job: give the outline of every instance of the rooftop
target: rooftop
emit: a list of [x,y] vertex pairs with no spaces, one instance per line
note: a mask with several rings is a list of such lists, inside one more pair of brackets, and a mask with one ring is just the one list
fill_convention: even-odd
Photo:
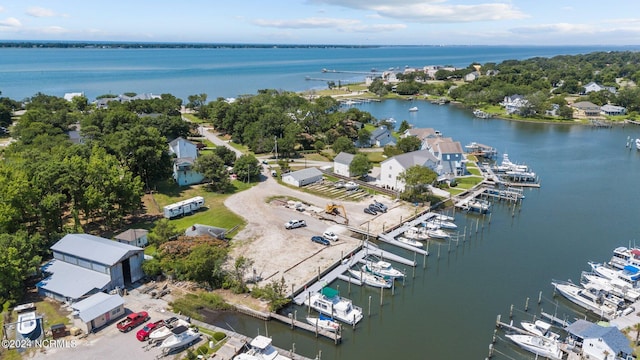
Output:
[[54,252],[59,252],[106,265],[111,266],[117,263],[131,251],[143,251],[141,248],[103,238],[88,234],[67,234],[50,248]]
[[39,282],[36,287],[73,299],[77,299],[95,289],[102,289],[109,284],[110,280],[109,275],[87,269],[55,259],[42,266],[42,272],[51,273],[52,275]]
[[101,292],[94,294],[87,298],[72,305],[72,308],[78,311],[78,315],[83,322],[88,322],[124,304],[124,299],[118,295],[111,295]]

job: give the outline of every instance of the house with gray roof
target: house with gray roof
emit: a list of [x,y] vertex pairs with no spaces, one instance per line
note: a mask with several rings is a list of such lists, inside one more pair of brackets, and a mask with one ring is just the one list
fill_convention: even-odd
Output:
[[626,114],[627,111],[625,107],[612,105],[610,104],[604,104],[600,109],[602,114],[611,116],[622,115]]
[[204,179],[204,175],[194,170],[195,159],[198,157],[198,149],[196,144],[181,137],[179,137],[169,142],[169,152],[175,156],[173,164],[173,178],[179,186],[184,186],[201,183]]
[[85,334],[92,332],[124,316],[125,315],[124,300],[120,295],[116,294],[111,295],[102,292],[98,292],[72,305],[74,317],[74,326],[83,330]]
[[597,92],[605,90],[611,92],[612,94],[616,94],[618,90],[614,87],[610,86],[605,86],[598,84],[595,82],[590,82],[583,87],[584,89],[583,94],[587,94],[591,92]]
[[528,105],[528,100],[525,99],[523,95],[515,94],[510,96],[506,96],[500,104],[503,106],[508,114],[519,113],[524,106]]
[[426,143],[428,139],[433,139],[441,136],[440,132],[432,128],[408,128],[401,136],[401,138],[405,138],[411,136],[417,137],[421,142],[421,150],[426,149],[428,144]]
[[567,327],[566,330],[573,339],[582,344],[582,354],[583,358],[602,360],[606,360],[627,359],[632,358],[633,350],[630,346],[630,340],[617,328],[612,326],[606,327],[584,320],[578,319]]
[[388,144],[395,145],[396,141],[391,132],[386,126],[379,127],[371,133],[369,146],[383,147]]
[[116,241],[134,246],[140,247],[144,247],[148,245],[148,240],[147,236],[149,231],[145,229],[129,229],[117,235],[114,238]]
[[86,295],[102,291],[107,291],[117,288],[122,288],[143,278],[142,263],[144,259],[143,249],[137,247],[92,235],[86,234],[67,234],[50,248],[54,258],[42,267],[42,272],[48,276],[38,283],[37,287],[40,294],[62,301],[74,302]]
[[347,177],[351,177],[352,175],[350,171],[350,165],[355,155],[348,153],[344,152],[340,152],[334,159],[333,172],[338,175],[346,176]]
[[438,159],[428,150],[419,150],[417,151],[401,154],[390,158],[384,161],[380,165],[380,178],[379,185],[382,187],[393,190],[404,191],[405,184],[402,180],[398,178],[404,171],[413,166],[417,165],[427,167],[435,171],[438,164]]
[[581,101],[571,105],[574,111],[574,118],[595,118],[600,116],[601,111],[599,106],[588,101]]
[[298,187],[300,187],[317,182],[322,180],[324,174],[318,169],[313,167],[283,174],[281,177],[282,181],[287,184]]
[[435,142],[434,146],[430,150],[438,160],[438,165],[436,170],[441,180],[450,179],[466,174],[465,161],[462,146],[459,142],[450,140],[452,141],[441,141]]

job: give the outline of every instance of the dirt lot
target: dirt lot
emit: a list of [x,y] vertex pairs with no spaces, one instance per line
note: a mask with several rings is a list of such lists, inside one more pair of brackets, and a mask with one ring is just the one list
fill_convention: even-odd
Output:
[[[350,196],[340,194],[333,200],[313,195],[281,185],[265,172],[264,181],[251,189],[232,196],[224,202],[227,207],[245,218],[248,224],[245,229],[233,237],[232,257],[243,256],[253,259],[255,272],[263,278],[262,285],[271,280],[284,277],[288,287],[301,288],[308,281],[317,276],[319,270],[323,270],[357,247],[361,241],[349,236],[350,232],[343,223],[342,218],[324,214],[324,207],[331,202],[344,206],[349,220],[349,225],[376,234],[410,216],[421,209],[406,205],[383,196],[376,196],[375,199],[389,206],[389,212],[374,216],[364,213],[363,208],[375,200],[370,195],[362,196],[358,195]],[[327,247],[310,241],[311,236],[320,235],[329,228],[339,235],[339,240]],[[286,202],[272,200],[276,197],[289,197],[304,203],[305,212],[298,212],[294,206],[285,206]],[[306,221],[308,226],[291,230],[285,230],[284,223],[292,219],[302,219]],[[336,219],[333,221],[320,219],[319,216]],[[334,191],[329,185],[325,192]]]

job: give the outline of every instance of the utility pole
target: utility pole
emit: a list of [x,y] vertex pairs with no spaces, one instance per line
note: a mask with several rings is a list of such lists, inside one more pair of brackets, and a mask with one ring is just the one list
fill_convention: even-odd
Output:
[[277,136],[274,136],[275,144],[275,149],[276,165],[278,162],[278,157],[277,140]]

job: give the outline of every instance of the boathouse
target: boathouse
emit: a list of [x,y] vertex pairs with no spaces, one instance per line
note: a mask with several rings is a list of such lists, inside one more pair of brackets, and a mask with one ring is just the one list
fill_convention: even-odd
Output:
[[300,187],[314,183],[322,180],[323,174],[319,169],[315,168],[307,168],[282,175],[282,181],[287,184],[298,187]]
[[143,278],[144,274],[141,267],[144,259],[143,249],[141,248],[88,234],[67,234],[50,248],[53,254],[53,259],[40,268],[47,277],[38,283],[37,287],[40,294],[53,298],[59,301],[75,302],[84,297],[102,291],[109,291],[116,288],[122,288]]

